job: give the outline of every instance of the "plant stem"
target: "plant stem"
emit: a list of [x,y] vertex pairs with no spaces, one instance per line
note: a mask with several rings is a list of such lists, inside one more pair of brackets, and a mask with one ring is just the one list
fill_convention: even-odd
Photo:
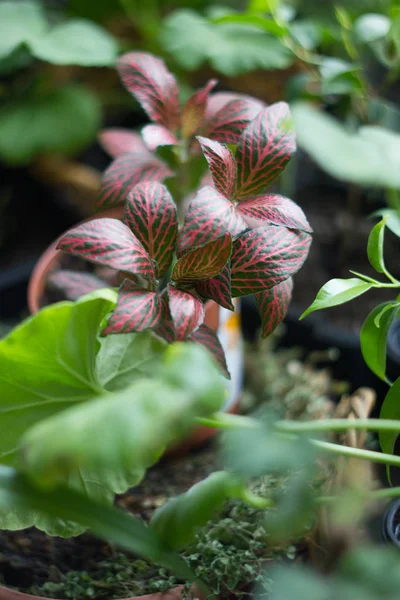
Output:
[[345,446],[338,444],[311,439],[309,439],[310,443],[314,446],[328,453],[366,460],[373,462],[400,467],[400,457],[388,454]]
[[[387,488],[371,491],[365,493],[361,493],[360,496],[368,500],[376,500],[390,498],[395,498],[400,496],[400,487],[395,487],[391,488]],[[333,503],[338,502],[339,496],[322,496],[316,499],[316,501],[319,504]]]
[[240,495],[235,496],[247,504],[254,508],[259,509],[264,509],[271,508],[274,504],[273,500],[269,498],[264,498],[255,494],[248,489],[244,487],[240,494]]
[[346,419],[326,419],[313,421],[301,422],[286,420],[274,423],[276,430],[293,433],[300,433],[332,431],[363,430],[376,431],[393,431],[400,432],[400,420],[378,419],[356,419],[352,420]]
[[252,428],[257,427],[258,423],[256,420],[250,417],[221,413],[215,413],[212,418],[197,417],[195,421],[197,424],[205,426],[210,427],[227,430],[232,430],[242,428]]

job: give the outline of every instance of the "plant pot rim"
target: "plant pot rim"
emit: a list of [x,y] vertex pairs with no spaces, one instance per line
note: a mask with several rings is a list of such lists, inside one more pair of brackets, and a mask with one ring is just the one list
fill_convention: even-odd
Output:
[[[156,593],[119,599],[109,599],[112,600],[182,600],[182,592],[183,586],[177,586],[165,592],[156,592]],[[29,594],[8,588],[4,586],[0,586],[0,600],[60,600],[55,598],[45,598],[42,596],[38,596]],[[200,597],[198,593],[196,595]]]

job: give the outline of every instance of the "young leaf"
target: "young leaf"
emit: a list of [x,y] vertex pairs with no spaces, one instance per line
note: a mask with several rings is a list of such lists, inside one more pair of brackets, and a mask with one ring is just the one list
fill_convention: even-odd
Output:
[[175,264],[171,277],[171,279],[181,284],[187,284],[201,280],[208,280],[219,274],[228,262],[232,251],[232,240],[230,234],[226,234],[215,240],[201,247],[195,249],[182,256]]
[[290,278],[273,287],[260,293],[255,294],[256,305],[261,318],[262,326],[262,337],[265,338],[269,336],[285,318],[291,300],[293,287],[293,279]]
[[376,224],[371,231],[368,239],[367,250],[368,258],[371,265],[378,273],[382,273],[385,271],[384,254],[384,237],[385,231],[386,219],[384,219]]
[[246,224],[237,212],[233,203],[226,198],[214,188],[207,186],[198,191],[191,203],[185,218],[184,225],[179,235],[178,244],[178,256],[181,256],[184,252],[196,247],[202,246],[228,233],[233,237],[237,235],[246,228]]
[[190,293],[170,286],[168,290],[169,303],[169,307],[175,330],[175,336],[177,341],[183,341],[188,337],[202,324],[204,317],[204,307],[202,301]]
[[62,292],[67,300],[71,300],[73,301],[95,290],[110,287],[107,282],[92,274],[88,273],[69,270],[59,270],[50,274],[46,282],[54,289],[56,289]]
[[301,208],[291,200],[282,196],[273,194],[269,194],[248,198],[237,203],[237,210],[248,224],[252,227],[262,225],[263,222],[269,224],[285,226],[291,229],[296,229],[311,233],[312,229],[307,220]]
[[[396,420],[400,419],[400,376],[393,384],[388,391],[382,404],[381,410],[379,415],[381,419],[392,419]],[[399,433],[394,431],[379,431],[379,440],[382,452],[392,454],[394,450],[395,443]]]
[[204,155],[208,163],[215,188],[225,197],[229,200],[233,198],[236,182],[236,164],[233,156],[230,150],[225,146],[215,141],[200,136],[196,136],[201,146]]
[[240,199],[259,194],[283,171],[295,150],[295,138],[290,121],[290,114],[288,106],[285,102],[279,102],[261,111],[258,115],[248,126],[243,133],[238,144],[236,156],[238,175],[236,198]]
[[161,59],[144,52],[132,52],[124,55],[117,60],[117,69],[126,88],[138,101],[153,121],[162,125],[174,132],[179,125],[179,90],[174,76],[169,72]]
[[243,132],[246,128],[248,124],[260,111],[264,105],[263,103],[250,97],[232,98],[233,94],[221,93],[212,95],[206,113],[206,120],[202,129],[202,135],[222,143],[231,144],[237,144]]
[[374,308],[366,319],[362,327],[360,334],[361,349],[364,360],[373,373],[383,380],[387,382],[386,370],[387,339],[390,328],[400,309],[400,304],[390,302],[386,302]]
[[176,136],[168,129],[162,125],[151,124],[145,126],[142,130],[142,136],[146,146],[151,152],[155,151],[158,147],[163,146],[171,146],[178,145],[178,140]]
[[197,293],[203,298],[213,300],[222,307],[233,311],[234,307],[232,302],[231,283],[231,272],[230,265],[228,262],[227,264],[218,275],[210,279],[196,283],[195,288]]
[[122,284],[119,293],[117,305],[109,319],[107,327],[103,330],[102,335],[127,333],[135,331],[139,332],[156,326],[160,320],[162,312],[160,296],[155,292],[146,290],[142,288],[129,279],[126,279]]
[[143,153],[148,154],[147,149],[140,135],[131,131],[119,128],[109,128],[101,131],[98,137],[98,140],[103,149],[111,156],[115,158],[123,154],[129,153],[138,154]]
[[374,211],[371,216],[376,217],[374,216],[379,216],[385,219],[387,228],[395,235],[400,238],[400,217],[398,211],[394,209],[379,209],[381,210]]
[[358,278],[352,278],[348,279],[333,279],[327,282],[319,291],[314,301],[306,311],[301,315],[300,319],[302,319],[312,312],[316,310],[333,307],[347,302],[361,295],[373,287],[373,283],[362,280]]
[[200,344],[206,348],[211,354],[221,370],[228,379],[230,376],[227,365],[224,351],[217,335],[212,329],[203,323],[203,324],[187,339]]
[[287,279],[299,270],[307,257],[311,241],[311,236],[303,232],[296,232],[283,227],[260,227],[244,232],[234,243],[231,264],[232,297],[242,296],[260,292],[275,286]]
[[144,247],[153,260],[157,261],[158,269],[158,277],[162,276],[166,271],[171,263],[177,237],[178,227],[177,210],[170,194],[166,187],[156,182],[144,182],[135,186],[128,195],[125,205],[124,221]]
[[217,80],[211,79],[204,87],[193,94],[188,100],[182,110],[181,123],[181,134],[184,139],[190,138],[192,136],[196,133],[203,122],[208,101],[209,93],[215,86],[217,84]]
[[140,182],[147,181],[162,181],[174,174],[165,163],[150,153],[146,147],[145,151],[141,151],[137,153],[124,154],[116,158],[106,170],[103,175],[99,197],[99,205],[104,207],[117,205],[125,201],[127,195],[131,188]]
[[127,226],[117,219],[107,218],[101,218],[84,223],[72,229],[60,239],[57,245],[58,249],[95,263],[110,267],[116,270],[124,271],[151,279],[155,279],[154,264],[140,241],[135,237]]

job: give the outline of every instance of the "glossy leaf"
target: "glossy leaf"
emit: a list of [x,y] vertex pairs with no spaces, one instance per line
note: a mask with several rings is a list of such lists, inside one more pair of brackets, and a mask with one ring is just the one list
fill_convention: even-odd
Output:
[[166,271],[171,263],[177,237],[178,227],[177,209],[167,188],[158,182],[145,182],[137,185],[130,191],[125,204],[124,221],[141,243],[152,259],[157,262],[158,270],[158,277],[162,276]]
[[101,131],[98,138],[101,146],[109,155],[115,158],[123,154],[131,153],[136,154],[143,152],[147,154],[147,149],[140,135],[134,132],[120,128],[109,128]]
[[323,286],[318,293],[314,301],[301,316],[300,319],[304,318],[313,311],[336,306],[347,302],[361,295],[373,287],[373,283],[357,278],[351,278],[349,279],[332,279]]
[[188,337],[202,324],[204,317],[204,307],[202,301],[190,293],[170,286],[168,290],[169,304],[170,313],[174,324],[176,340],[183,341]]
[[219,274],[228,262],[232,251],[232,240],[230,234],[226,234],[219,238],[191,251],[183,255],[175,264],[172,272],[171,279],[181,284],[186,284],[203,280],[208,280]]
[[[223,143],[232,144],[237,144],[243,132],[246,128],[251,120],[257,116],[264,105],[259,101],[252,99],[233,99],[225,103],[221,99],[222,93],[218,96],[217,94],[213,95],[209,104],[208,117],[205,122],[202,133],[204,136]],[[219,110],[212,110],[216,106],[220,106]]]
[[269,289],[287,279],[299,270],[307,257],[312,237],[303,232],[296,232],[283,227],[259,227],[245,232],[234,242],[231,263],[231,273],[232,293],[233,297],[248,295]]
[[203,323],[188,339],[200,344],[206,348],[211,354],[221,370],[226,377],[230,379],[230,376],[227,365],[224,351],[217,335],[210,327]]
[[117,69],[125,86],[135,97],[153,121],[163,125],[174,132],[179,124],[179,90],[174,76],[169,72],[161,59],[144,52],[131,52],[120,57],[117,62]]
[[386,302],[374,308],[365,320],[360,333],[361,350],[365,362],[374,374],[384,381],[388,381],[386,374],[387,341],[390,328],[400,309],[400,304],[391,302]]
[[[379,417],[382,419],[389,419],[400,420],[400,377],[395,380],[395,381],[387,393],[383,401]],[[379,431],[379,440],[382,452],[392,454],[394,451],[395,444],[398,437],[399,433],[394,431]]]
[[234,194],[236,182],[236,164],[233,156],[230,150],[225,146],[215,141],[200,136],[196,136],[201,146],[204,155],[208,163],[212,177],[214,186],[222,195],[228,199],[232,199]]
[[237,210],[249,226],[259,226],[264,223],[268,224],[285,226],[291,229],[296,229],[311,233],[312,229],[308,222],[306,217],[301,208],[291,200],[285,197],[273,194],[251,197],[241,201],[237,205]]
[[238,176],[236,197],[239,199],[258,194],[264,191],[267,186],[281,173],[289,161],[296,148],[294,135],[290,121],[290,114],[288,106],[285,102],[279,102],[261,111],[258,115],[248,126],[243,133],[237,147],[236,157]]
[[246,228],[246,225],[241,217],[237,213],[234,205],[218,191],[210,186],[206,186],[198,191],[195,197],[192,201],[187,212],[182,230],[180,232],[178,240],[178,255],[181,256],[183,252],[190,250],[208,243],[222,236],[228,232],[233,238]]
[[90,273],[66,270],[59,270],[50,274],[47,279],[47,283],[52,288],[62,292],[67,300],[71,300],[73,301],[95,290],[109,287],[109,283]]
[[384,252],[384,240],[386,220],[384,219],[376,224],[371,231],[368,239],[367,248],[367,252],[369,261],[371,265],[378,273],[382,273],[385,271]]
[[150,154],[147,148],[143,152],[124,154],[116,158],[113,162],[103,174],[99,198],[99,205],[104,207],[117,205],[125,201],[127,195],[133,186],[140,182],[147,181],[162,181],[174,174],[165,163],[156,157]]
[[196,290],[202,298],[214,300],[219,305],[229,310],[235,310],[232,302],[231,285],[231,273],[230,264],[227,264],[218,275],[210,279],[196,283]]
[[155,279],[154,266],[147,252],[139,240],[135,237],[127,226],[117,219],[101,218],[84,223],[72,229],[61,238],[57,245],[58,249],[95,263],[110,267],[116,270],[124,271],[151,279]]
[[262,326],[262,337],[265,338],[269,336],[285,318],[291,300],[293,287],[293,280],[290,278],[267,290],[255,294],[256,305],[261,318]]
[[195,134],[204,121],[206,109],[210,91],[214,88],[217,83],[216,79],[212,79],[201,89],[195,92],[188,100],[183,108],[181,118],[181,134],[184,139],[189,138]]
[[135,331],[138,332],[155,327],[160,320],[162,311],[160,296],[155,292],[146,290],[136,284],[131,279],[126,279],[121,286],[119,292],[117,305],[112,314],[108,322],[107,327],[103,330],[102,335],[127,333]]
[[179,144],[177,137],[168,129],[162,125],[151,124],[145,126],[142,130],[142,136],[146,146],[151,152],[155,151],[158,147],[163,146],[173,146]]

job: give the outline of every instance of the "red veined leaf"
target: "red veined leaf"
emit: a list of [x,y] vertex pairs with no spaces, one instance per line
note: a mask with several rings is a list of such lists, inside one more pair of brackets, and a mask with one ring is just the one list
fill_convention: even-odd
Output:
[[113,268],[113,269],[139,275],[145,278],[155,279],[154,264],[140,241],[136,238],[127,226],[117,219],[107,218],[100,218],[82,224],[72,229],[61,238],[56,248],[80,257],[89,261]]
[[290,230],[284,227],[272,226],[268,227],[260,227],[246,231],[234,242],[231,263],[231,275],[232,297],[243,296],[259,292],[272,287],[287,279],[299,270],[307,256],[311,242],[311,236],[305,232]]
[[176,340],[181,342],[190,335],[202,324],[204,317],[204,306],[201,300],[188,292],[169,286],[168,292],[169,298],[169,306],[172,319],[174,324]]
[[83,296],[95,290],[109,287],[108,283],[100,278],[90,273],[68,270],[57,270],[49,275],[46,282],[54,289],[61,291],[68,300],[74,301]]
[[113,206],[121,203],[125,201],[127,194],[133,186],[142,181],[162,181],[173,174],[166,164],[156,157],[150,154],[146,148],[146,151],[140,154],[125,154],[115,159],[105,172],[103,176],[102,181],[99,198],[99,204],[102,206]]
[[267,195],[262,195],[250,198],[239,202],[236,207],[238,211],[242,216],[249,226],[255,227],[259,226],[264,222],[268,224],[279,225],[287,227],[291,229],[297,229],[312,233],[312,229],[307,220],[301,208],[291,200],[283,196],[272,194]]
[[209,117],[205,122],[201,132],[204,136],[220,142],[231,144],[237,144],[242,133],[252,119],[254,119],[264,105],[260,102],[252,99],[234,99],[224,104],[222,102],[222,107]]
[[216,333],[209,327],[203,323],[189,338],[189,340],[200,344],[206,348],[210,352],[226,378],[231,379],[227,365],[224,351]]
[[126,88],[138,101],[153,121],[162,125],[174,132],[179,125],[179,117],[180,111],[178,86],[174,76],[170,73],[161,59],[145,52],[131,52],[120,57],[117,61],[117,69]]
[[233,156],[230,150],[225,146],[218,142],[197,136],[199,142],[210,169],[214,186],[225,198],[232,199],[235,190],[236,180],[236,164]]
[[112,128],[101,131],[98,137],[99,142],[103,149],[110,155],[115,158],[123,154],[130,153],[137,153],[146,152],[146,147],[140,135],[125,129],[115,128]]
[[293,287],[293,280],[290,276],[290,278],[267,290],[255,294],[256,305],[261,318],[262,326],[262,337],[267,338],[283,320],[286,315],[291,300]]
[[228,103],[234,100],[238,101],[242,101],[245,108],[244,113],[244,120],[251,120],[255,118],[260,110],[265,107],[265,103],[258,99],[248,95],[234,92],[217,92],[210,95],[209,98],[206,109],[206,119],[209,119],[213,117],[219,112],[225,108]]
[[184,139],[191,137],[199,128],[203,122],[210,92],[215,86],[217,84],[217,80],[211,79],[204,87],[193,94],[188,100],[183,108],[181,118],[181,134]]
[[166,146],[177,145],[179,142],[175,135],[168,129],[161,125],[151,124],[145,126],[142,130],[142,135],[144,142],[149,150],[153,152],[160,146]]
[[144,247],[151,257],[158,263],[158,276],[161,277],[166,271],[172,260],[178,229],[177,209],[168,190],[164,185],[154,181],[140,183],[134,187],[128,195],[125,205],[124,221]]
[[228,263],[218,275],[210,279],[196,283],[195,289],[202,298],[214,300],[216,303],[225,308],[233,311],[234,307],[232,302],[231,287],[231,279],[230,264]]
[[168,294],[164,293],[161,297],[161,317],[159,322],[153,329],[153,331],[168,343],[173,343],[176,339],[174,322],[173,322],[168,303]]
[[171,279],[177,282],[185,284],[212,278],[222,271],[229,259],[232,251],[232,239],[230,235],[226,233],[221,237],[189,252],[179,259],[175,264],[172,272]]
[[244,131],[237,146],[236,159],[238,175],[236,197],[238,199],[256,195],[263,191],[283,170],[289,161],[296,148],[295,143],[295,138],[290,121],[290,113],[287,103],[279,102],[261,111],[257,116],[247,127]]
[[184,252],[196,247],[202,246],[207,243],[220,237],[226,233],[230,233],[234,237],[244,230],[247,226],[240,215],[237,212],[233,203],[226,198],[213,187],[207,186],[198,191],[195,197],[190,204],[186,214],[183,227],[180,232],[178,243],[178,256],[181,256]]
[[129,333],[135,331],[139,332],[156,326],[160,320],[162,312],[161,299],[159,295],[155,292],[144,289],[129,279],[125,279],[120,287],[117,304],[110,318],[106,327],[102,332],[102,336],[113,334]]

